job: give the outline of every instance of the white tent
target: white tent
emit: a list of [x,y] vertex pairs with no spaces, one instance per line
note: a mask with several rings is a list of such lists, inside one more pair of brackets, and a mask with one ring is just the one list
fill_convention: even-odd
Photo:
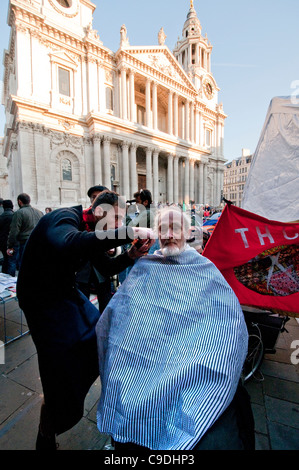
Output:
[[290,222],[299,220],[299,101],[294,97],[274,97],[271,102],[256,150],[254,154],[243,195],[242,208],[272,220],[284,222]]

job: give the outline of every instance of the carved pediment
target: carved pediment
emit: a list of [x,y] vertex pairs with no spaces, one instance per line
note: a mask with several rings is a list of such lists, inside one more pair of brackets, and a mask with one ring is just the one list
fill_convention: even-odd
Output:
[[176,81],[181,84],[190,88],[194,88],[194,92],[196,90],[193,84],[173,55],[166,46],[160,46],[149,48],[145,47],[133,48],[127,48],[126,52],[133,56],[135,58],[156,70]]
[[76,69],[78,65],[77,63],[71,55],[63,51],[55,51],[57,52],[50,53],[50,57],[51,61],[68,67],[69,68]]

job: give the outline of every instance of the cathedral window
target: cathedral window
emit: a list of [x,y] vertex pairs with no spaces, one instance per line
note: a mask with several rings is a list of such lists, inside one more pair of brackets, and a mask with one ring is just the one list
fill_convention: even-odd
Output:
[[65,181],[72,181],[72,165],[70,160],[69,159],[66,159],[62,160],[62,180]]
[[211,146],[211,130],[207,129],[206,130],[206,146],[209,147]]
[[145,125],[145,116],[146,112],[144,107],[139,105],[137,105],[137,123],[143,125]]
[[66,96],[71,96],[70,91],[70,71],[67,70],[59,66],[58,71],[59,89],[59,93]]
[[106,87],[106,109],[112,111],[113,111],[113,92],[112,88],[108,87]]

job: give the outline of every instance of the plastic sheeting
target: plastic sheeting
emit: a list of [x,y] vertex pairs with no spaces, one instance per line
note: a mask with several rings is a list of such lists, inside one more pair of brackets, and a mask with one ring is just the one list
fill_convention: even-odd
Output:
[[274,97],[270,104],[263,129],[252,161],[250,170],[243,194],[242,208],[269,219],[284,222],[290,222],[299,220],[299,101],[290,97]]

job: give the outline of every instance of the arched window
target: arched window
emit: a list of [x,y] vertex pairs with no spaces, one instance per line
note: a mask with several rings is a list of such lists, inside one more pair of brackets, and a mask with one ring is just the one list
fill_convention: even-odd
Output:
[[108,87],[106,87],[106,109],[112,111],[113,111],[113,92],[112,88]]
[[60,5],[66,8],[70,8],[72,5],[72,0],[57,0]]
[[70,160],[69,159],[66,159],[62,160],[62,180],[65,181],[72,181],[72,165]]

